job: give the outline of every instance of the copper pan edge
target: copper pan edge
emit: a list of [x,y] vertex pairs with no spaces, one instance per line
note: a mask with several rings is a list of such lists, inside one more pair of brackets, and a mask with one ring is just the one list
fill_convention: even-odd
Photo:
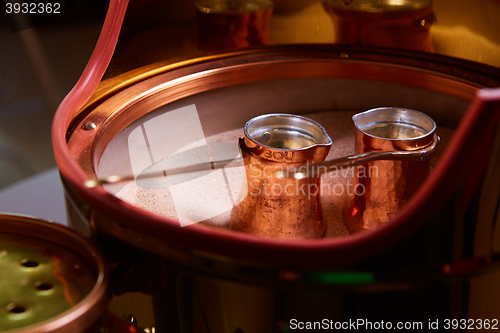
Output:
[[[55,118],[64,117],[65,127],[55,127],[53,131],[55,154],[64,182],[74,190],[75,199],[88,203],[106,217],[106,221],[95,221],[96,227],[113,234],[124,225],[131,234],[140,234],[144,237],[142,248],[147,244],[163,243],[161,247],[171,251],[175,247],[186,261],[191,256],[203,256],[231,261],[234,256],[243,261],[252,262],[255,257],[262,257],[265,264],[275,265],[278,257],[280,265],[287,266],[295,264],[305,267],[324,267],[325,263],[320,260],[310,261],[307,256],[311,253],[320,253],[324,259],[335,254],[339,261],[325,264],[332,267],[373,254],[372,248],[384,249],[407,236],[420,225],[422,213],[417,210],[433,190],[438,187],[445,171],[458,156],[459,147],[452,145],[436,168],[434,172],[407,206],[389,223],[374,231],[351,236],[347,238],[318,241],[297,240],[284,242],[205,228],[196,225],[180,229],[176,221],[164,219],[139,209],[119,200],[102,188],[86,189],[83,184],[93,170],[92,154],[100,155],[103,148],[118,132],[130,123],[132,119],[123,120],[112,124],[111,120],[133,105],[140,105],[134,118],[145,114],[158,105],[159,92],[168,93],[170,99],[163,99],[163,105],[189,95],[228,85],[258,80],[305,77],[315,72],[310,59],[318,56],[324,60],[314,60],[313,65],[328,63],[339,70],[327,74],[315,73],[329,77],[343,77],[383,80],[440,91],[471,101],[476,92],[486,85],[467,80],[469,76],[474,77],[476,64],[452,58],[433,55],[416,54],[416,63],[425,63],[436,58],[437,66],[450,67],[446,62],[461,63],[470,70],[461,77],[452,76],[453,71],[435,72],[402,64],[389,64],[381,62],[383,52],[377,53],[370,61],[362,60],[362,53],[357,54],[358,49],[328,48],[331,53],[307,51],[307,46],[302,46],[298,52],[296,48],[284,47],[263,48],[260,52],[250,51],[251,63],[244,52],[228,56],[212,57],[208,63],[204,57],[185,66],[158,73],[153,70],[150,77],[125,90],[120,91],[110,98],[106,111],[91,112],[89,116],[98,124],[99,133],[83,134],[76,125],[70,137],[78,137],[80,142],[93,142],[89,145],[74,144],[70,138],[68,147],[65,139],[75,115],[68,114],[66,110],[60,110]],[[159,232],[164,233],[175,232],[175,239],[160,241],[151,236]],[[290,75],[289,65],[295,65],[299,70],[304,59],[310,62],[300,70]],[[261,74],[243,75],[248,68],[261,69]],[[455,137],[466,135],[471,129],[463,125]],[[412,228],[401,228],[404,219],[413,219]],[[401,62],[405,63],[411,53],[400,52]],[[239,80],[230,80],[230,72],[239,72]],[[398,56],[399,52],[391,51],[388,59],[394,61]],[[290,263],[282,260],[284,254],[293,253]],[[270,64],[287,71],[269,71]],[[138,229],[134,220],[148,221]],[[80,122],[88,118],[83,109],[79,114],[86,117],[79,117]],[[101,149],[93,144],[98,137],[102,145]],[[164,255],[160,248],[148,247],[153,251]],[[411,75],[402,76],[400,71],[410,71]],[[120,223],[116,222],[111,216],[119,217]],[[197,244],[196,250],[186,244]],[[325,47],[308,46],[314,50]],[[98,101],[100,96],[94,96],[93,100]],[[130,99],[133,95],[140,98]],[[238,254],[233,250],[238,247]],[[337,58],[332,60],[334,54]]]

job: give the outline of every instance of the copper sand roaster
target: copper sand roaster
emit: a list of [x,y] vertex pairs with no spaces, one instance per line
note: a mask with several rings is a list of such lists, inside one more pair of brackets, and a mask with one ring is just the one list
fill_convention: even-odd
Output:
[[[498,276],[494,269],[498,264],[497,209],[498,201],[499,99],[500,73],[498,68],[437,54],[362,46],[306,45],[263,46],[222,53],[204,54],[176,62],[159,62],[98,82],[103,71],[90,66],[84,74],[86,85],[80,82],[58,109],[53,126],[54,151],[66,192],[68,214],[74,227],[93,234],[112,265],[115,300],[130,294],[152,304],[153,324],[159,332],[243,332],[286,331],[292,317],[307,320],[362,318],[381,319],[475,318],[481,314],[481,294]],[[369,181],[357,169],[341,167],[322,173],[317,199],[325,231],[312,239],[284,239],[260,236],[231,227],[231,212],[249,196],[246,165],[230,165],[247,158],[237,139],[245,137],[243,129],[248,121],[269,114],[300,115],[323,127],[331,140],[331,149],[324,163],[364,151],[355,149],[356,139],[352,116],[381,107],[415,111],[431,119],[436,126],[422,125],[414,138],[429,138],[435,132],[441,139],[437,151],[417,185],[393,215],[384,218],[384,205],[377,210],[375,194],[398,173],[402,163],[379,169],[391,171]],[[377,222],[364,225],[357,219],[350,229],[346,212],[357,218],[364,208],[350,200],[358,183],[373,191],[363,193],[366,205]],[[271,164],[273,158],[287,158],[291,148],[266,145],[272,136],[268,129],[257,135],[269,158],[263,162]],[[92,63],[105,67],[111,56],[107,43],[99,43]],[[386,114],[376,123],[415,125],[418,119],[401,115],[395,118]],[[212,167],[174,174],[168,171],[207,164]],[[377,133],[359,137],[366,147],[376,142]],[[95,179],[133,180],[101,186]],[[278,175],[288,179],[308,173],[285,172]],[[397,137],[382,137],[399,151]],[[409,184],[392,182],[387,186],[403,189]],[[274,178],[278,174],[271,167],[269,175]],[[354,118],[359,131],[366,129]],[[161,177],[147,177],[154,172]]]

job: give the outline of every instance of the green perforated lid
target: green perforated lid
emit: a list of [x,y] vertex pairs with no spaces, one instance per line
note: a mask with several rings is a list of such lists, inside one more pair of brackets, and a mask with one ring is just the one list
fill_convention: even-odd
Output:
[[32,218],[21,216],[0,214],[0,331],[17,332],[30,332],[43,328],[42,332],[77,332],[95,323],[104,312],[107,299],[107,270],[101,256],[90,243],[68,228]]

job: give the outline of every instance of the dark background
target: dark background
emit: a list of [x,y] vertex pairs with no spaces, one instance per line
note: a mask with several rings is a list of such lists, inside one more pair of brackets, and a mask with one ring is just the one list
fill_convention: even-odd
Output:
[[91,0],[65,0],[61,13],[52,16],[30,15],[24,18],[6,14],[6,1],[2,0],[0,16],[0,189],[34,174],[56,166],[53,155],[50,136],[52,119],[57,106],[76,83],[90,57],[101,30],[109,1]]

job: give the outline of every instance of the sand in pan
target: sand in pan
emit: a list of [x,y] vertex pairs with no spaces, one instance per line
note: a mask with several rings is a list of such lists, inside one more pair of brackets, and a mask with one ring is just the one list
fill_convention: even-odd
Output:
[[[161,216],[178,220],[179,212],[197,217],[205,214],[200,205],[192,202],[191,196],[208,199],[212,202],[216,201],[221,202],[220,207],[212,206],[212,211],[221,213],[199,222],[204,225],[223,228],[228,228],[231,210],[226,210],[228,203],[228,194],[232,204],[238,202],[238,198],[245,194],[243,190],[242,177],[242,168],[224,168],[225,175],[219,170],[194,179],[189,183],[189,191],[184,193],[184,199],[176,193],[175,203],[167,178],[161,180],[164,184],[163,188],[150,189],[139,186],[134,182],[130,182],[117,193],[117,197],[133,205],[152,212]],[[333,172],[323,175],[321,181],[320,199],[326,228],[325,238],[349,236],[349,234],[342,217],[344,203],[346,199],[346,189],[345,184],[352,183],[353,169],[343,171]],[[322,112],[307,114],[306,116],[322,124],[332,138],[333,144],[327,160],[354,154],[354,131],[351,117],[357,112],[346,111],[342,112]],[[207,143],[222,142],[237,143],[239,138],[243,137],[243,129],[238,129],[218,134],[207,138]],[[440,145],[435,156],[431,159],[431,169],[443,151],[453,132],[452,130],[438,127],[437,132],[441,139]],[[212,184],[219,184],[215,188]]]

